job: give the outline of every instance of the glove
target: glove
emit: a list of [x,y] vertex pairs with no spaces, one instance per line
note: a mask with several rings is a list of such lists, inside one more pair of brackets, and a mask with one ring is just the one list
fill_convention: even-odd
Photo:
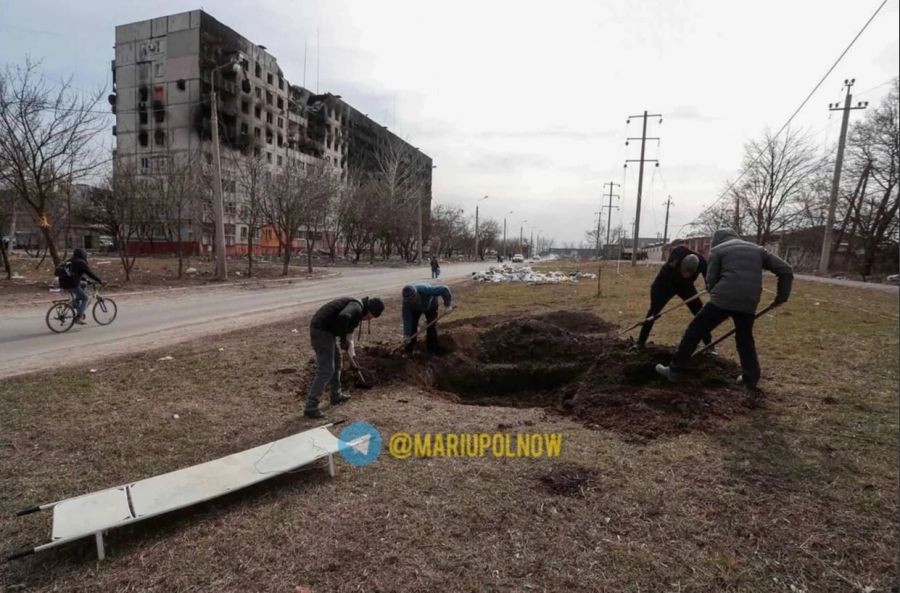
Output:
[[446,315],[452,312],[453,311],[453,307],[449,305],[444,307],[444,314]]
[[350,357],[355,360],[356,356],[354,340],[350,340],[348,344],[348,346],[347,351]]

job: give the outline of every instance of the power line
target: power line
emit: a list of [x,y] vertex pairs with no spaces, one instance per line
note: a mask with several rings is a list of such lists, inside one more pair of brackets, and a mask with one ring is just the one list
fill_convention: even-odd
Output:
[[[822,77],[792,114],[776,133],[743,171],[720,195],[710,206],[701,213],[712,209],[722,200],[747,173],[765,153],[771,145],[792,122],[838,65],[886,4],[888,0],[883,0],[881,3]],[[698,219],[700,214],[689,223],[685,223],[679,229],[678,234],[683,227],[693,223]]]

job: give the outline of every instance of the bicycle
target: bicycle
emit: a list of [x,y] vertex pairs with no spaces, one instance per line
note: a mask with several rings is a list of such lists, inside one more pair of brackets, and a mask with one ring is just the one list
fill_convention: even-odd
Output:
[[[78,315],[74,296],[71,292],[68,300],[56,300],[46,314],[45,320],[49,329],[55,333],[63,333],[69,330],[73,326]],[[92,315],[95,321],[102,326],[111,324],[117,316],[117,305],[112,299],[101,295],[96,284],[82,281],[81,285],[83,289],[87,289],[88,300],[85,309],[94,301]]]

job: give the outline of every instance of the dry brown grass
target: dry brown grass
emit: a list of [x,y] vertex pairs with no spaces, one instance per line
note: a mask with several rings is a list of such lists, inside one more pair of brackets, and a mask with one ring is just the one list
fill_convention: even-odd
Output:
[[[897,570],[896,554],[898,337],[896,296],[799,282],[791,303],[756,326],[767,397],[764,406],[718,429],[643,442],[623,438],[615,430],[591,430],[549,409],[463,405],[413,386],[383,386],[366,392],[330,415],[371,421],[382,432],[537,430],[564,433],[561,459],[394,460],[385,453],[372,465],[357,469],[341,463],[333,481],[321,467],[281,478],[195,508],[109,534],[109,559],[97,564],[89,540],[0,567],[0,591],[291,591],[300,583],[315,592],[362,591],[818,591],[891,590]],[[309,355],[304,318],[93,365],[99,372],[78,368],[6,381],[0,387],[0,514],[8,518],[16,509],[145,477],[254,446],[314,425],[300,418],[306,375],[275,372],[290,365],[303,369]],[[652,269],[623,267],[621,276],[606,268],[603,297],[597,298],[595,284],[528,287],[514,285],[470,286],[456,291],[460,318],[497,312],[544,312],[563,307],[587,308],[620,325],[643,315]],[[46,514],[0,520],[0,541],[9,546],[43,542],[50,530]],[[558,496],[547,489],[547,476],[576,471],[590,476],[573,496]],[[652,340],[673,344],[688,318],[687,310],[674,312],[657,324]],[[373,327],[373,339],[397,337],[399,318],[395,301]],[[721,355],[735,358],[734,347],[727,345]]]

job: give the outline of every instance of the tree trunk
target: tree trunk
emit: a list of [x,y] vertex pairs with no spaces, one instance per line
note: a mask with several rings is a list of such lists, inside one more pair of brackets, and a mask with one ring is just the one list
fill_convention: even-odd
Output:
[[[55,266],[59,264],[61,260],[55,244],[52,237],[51,228],[49,224],[39,226],[41,233],[45,240],[51,257]],[[38,220],[43,219],[45,215],[42,211],[38,211]]]
[[292,242],[293,237],[289,236],[288,235],[286,243],[279,242],[279,247],[281,251],[283,259],[283,270],[282,275],[286,277],[289,273],[289,267],[291,256],[291,248],[293,241]]
[[253,228],[252,226],[248,229],[247,248],[248,270],[247,275],[248,279],[252,277],[253,247]]
[[8,281],[12,276],[11,268],[5,242],[0,237],[0,257],[2,257],[4,267]]

